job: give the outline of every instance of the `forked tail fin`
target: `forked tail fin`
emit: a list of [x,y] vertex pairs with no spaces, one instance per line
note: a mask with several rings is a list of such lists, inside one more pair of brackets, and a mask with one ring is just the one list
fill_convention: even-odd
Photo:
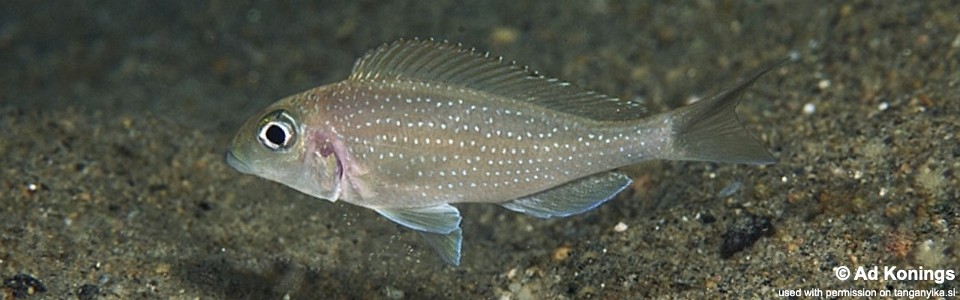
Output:
[[773,164],[774,159],[759,142],[748,133],[739,120],[735,110],[743,93],[753,82],[779,64],[777,63],[730,89],[710,97],[680,108],[669,113],[674,125],[674,136],[673,143],[676,157],[672,159],[755,164]]

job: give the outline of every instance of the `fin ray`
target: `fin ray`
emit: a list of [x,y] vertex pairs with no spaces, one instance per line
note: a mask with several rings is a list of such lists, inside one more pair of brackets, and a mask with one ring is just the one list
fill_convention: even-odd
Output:
[[463,87],[498,96],[509,101],[522,101],[567,113],[597,120],[633,120],[647,115],[645,107],[638,101],[628,101],[581,89],[569,83],[545,77],[523,66],[468,49],[456,44],[426,40],[412,39],[399,41],[383,45],[367,53],[356,62],[349,80],[378,80],[396,79],[415,80]]
[[373,208],[376,212],[390,220],[409,228],[419,231],[431,233],[443,234],[447,234],[459,229],[459,225],[462,219],[458,209],[448,204],[442,204],[428,207],[414,208]]
[[617,172],[607,172],[589,176],[567,183],[555,188],[526,197],[502,203],[501,206],[514,211],[542,218],[565,217],[586,212],[611,199],[628,186],[632,181],[629,177]]
[[773,163],[774,159],[759,142],[750,135],[740,121],[736,113],[736,108],[744,92],[760,77],[779,64],[779,62],[763,70],[732,88],[705,99],[669,112],[670,116],[675,122],[674,144],[677,150],[675,156],[669,159],[739,163],[756,164],[760,165]]
[[456,266],[460,264],[462,237],[462,229],[458,228],[446,234],[417,231],[424,239],[437,253],[444,262]]

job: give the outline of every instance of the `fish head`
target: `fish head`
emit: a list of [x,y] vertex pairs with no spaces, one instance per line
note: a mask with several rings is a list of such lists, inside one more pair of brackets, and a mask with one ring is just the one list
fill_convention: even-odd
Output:
[[333,201],[339,199],[342,174],[342,164],[334,153],[330,141],[316,135],[316,130],[308,127],[304,119],[304,115],[295,103],[295,96],[277,102],[245,122],[233,140],[226,154],[226,162],[239,172],[249,174],[280,183],[312,196]]

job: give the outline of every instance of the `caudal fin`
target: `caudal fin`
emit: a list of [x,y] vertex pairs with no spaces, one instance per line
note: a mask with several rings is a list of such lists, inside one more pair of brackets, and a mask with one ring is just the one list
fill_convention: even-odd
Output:
[[771,66],[730,89],[687,106],[682,107],[670,113],[675,125],[674,132],[675,159],[755,164],[772,164],[774,159],[763,146],[748,133],[739,120],[735,110],[744,91],[755,81],[774,67]]

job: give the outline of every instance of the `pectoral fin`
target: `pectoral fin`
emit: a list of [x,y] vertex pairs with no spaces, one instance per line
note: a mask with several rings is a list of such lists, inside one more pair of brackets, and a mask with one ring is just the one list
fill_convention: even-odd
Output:
[[462,230],[458,227],[457,229],[447,234],[442,234],[419,231],[418,232],[437,253],[441,258],[445,262],[457,267],[460,263],[462,236]]
[[555,188],[522,198],[500,204],[507,209],[541,218],[563,217],[586,212],[607,201],[612,198],[628,186],[632,181],[628,176],[615,172],[607,172],[593,175],[564,184]]
[[373,209],[383,216],[397,223],[412,229],[419,231],[442,234],[447,234],[459,229],[459,225],[461,221],[461,216],[458,210],[454,207],[448,204],[444,204],[435,206],[416,208],[379,208]]

